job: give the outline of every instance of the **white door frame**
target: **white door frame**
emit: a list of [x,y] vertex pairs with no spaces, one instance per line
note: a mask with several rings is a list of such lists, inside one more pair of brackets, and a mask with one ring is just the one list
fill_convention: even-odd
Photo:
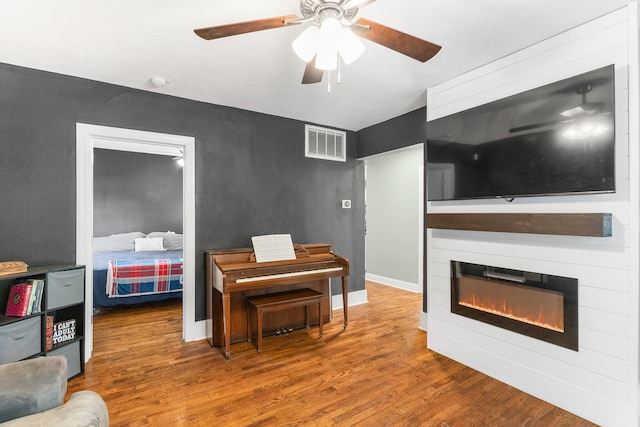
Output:
[[[192,137],[77,123],[76,132],[76,264],[86,265],[85,310],[85,341],[84,358],[86,363],[91,357],[93,346],[93,268],[92,249],[93,225],[93,147],[120,149],[125,146],[135,146],[141,149],[136,151],[154,152],[154,148],[180,148],[184,153],[183,188],[183,208],[184,262],[183,271],[184,275],[183,300],[183,338],[185,342],[206,338],[205,321],[195,321],[195,138]],[[134,151],[127,148],[126,151]]]
[[[418,242],[418,287],[423,288],[424,279],[424,221],[425,217],[424,212],[424,166],[423,164],[418,167]],[[421,290],[424,292],[424,289]]]

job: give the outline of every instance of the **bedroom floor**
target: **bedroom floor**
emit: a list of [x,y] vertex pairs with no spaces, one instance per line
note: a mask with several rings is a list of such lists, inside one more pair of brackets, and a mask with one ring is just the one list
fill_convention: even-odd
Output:
[[101,394],[108,404],[112,426],[194,426],[215,424],[252,426],[301,425],[476,426],[594,426],[589,422],[426,349],[426,332],[417,329],[423,296],[367,281],[369,303],[350,308],[348,330],[342,331],[342,310],[335,310],[332,322],[325,325],[325,337],[318,339],[317,328],[294,331],[285,335],[264,337],[263,353],[256,353],[255,343],[244,342],[232,345],[232,360],[226,360],[219,348],[212,348],[206,340],[188,343],[182,343],[182,308],[179,300],[122,309],[111,309],[94,317],[94,358],[87,364],[85,374],[70,380],[67,395],[82,389],[91,389]]

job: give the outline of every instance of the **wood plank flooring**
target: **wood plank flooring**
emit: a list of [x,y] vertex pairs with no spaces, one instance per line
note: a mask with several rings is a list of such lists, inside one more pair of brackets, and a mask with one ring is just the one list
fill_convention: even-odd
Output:
[[324,337],[319,339],[317,328],[298,330],[286,335],[264,337],[263,353],[256,353],[255,342],[232,344],[232,360],[225,360],[220,349],[211,347],[207,341],[183,343],[181,339],[181,305],[177,303],[113,310],[94,316],[94,358],[87,364],[85,374],[70,380],[67,396],[78,390],[91,389],[102,395],[108,405],[112,426],[334,426],[594,426],[589,422],[426,349],[426,333],[418,329],[422,295],[367,282],[369,303],[350,308],[349,328],[343,332],[341,310],[335,310],[332,322],[325,325]]

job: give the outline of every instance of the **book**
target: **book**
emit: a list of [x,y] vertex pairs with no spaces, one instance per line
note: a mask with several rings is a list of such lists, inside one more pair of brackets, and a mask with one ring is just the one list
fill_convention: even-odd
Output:
[[76,327],[76,319],[68,319],[54,324],[53,327],[52,344],[57,345],[75,339]]
[[27,315],[31,293],[32,288],[32,284],[26,283],[13,284],[10,290],[5,313],[6,316],[18,316],[22,317]]
[[38,283],[38,291],[36,304],[38,309],[38,312],[42,312],[42,298],[44,291],[44,284],[45,284],[44,280],[39,280]]
[[31,285],[31,289],[27,306],[27,310],[26,314],[29,315],[33,313],[33,306],[34,304],[37,291],[37,284],[32,283],[26,282]]
[[46,316],[46,331],[45,336],[46,346],[46,350],[51,350],[53,349],[53,345],[54,323],[54,317],[55,316],[50,315]]
[[30,308],[27,314],[37,313],[42,312],[41,307],[42,297],[44,286],[44,280],[40,279],[30,279],[25,283],[29,283],[33,285],[32,293],[33,297],[33,303],[30,303]]

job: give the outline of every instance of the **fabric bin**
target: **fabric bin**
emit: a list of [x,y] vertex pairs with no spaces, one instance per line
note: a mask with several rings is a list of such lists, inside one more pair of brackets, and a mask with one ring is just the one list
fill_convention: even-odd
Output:
[[41,332],[41,320],[42,316],[37,316],[12,323],[0,327],[0,364],[17,361],[37,354],[42,351]]
[[84,268],[52,272],[47,274],[46,285],[46,303],[49,310],[74,304],[82,303],[84,299],[84,278],[85,272]]
[[63,355],[67,358],[68,366],[68,379],[80,373],[81,371],[80,344],[79,340],[69,344],[65,345],[47,353],[48,356],[55,355]]

